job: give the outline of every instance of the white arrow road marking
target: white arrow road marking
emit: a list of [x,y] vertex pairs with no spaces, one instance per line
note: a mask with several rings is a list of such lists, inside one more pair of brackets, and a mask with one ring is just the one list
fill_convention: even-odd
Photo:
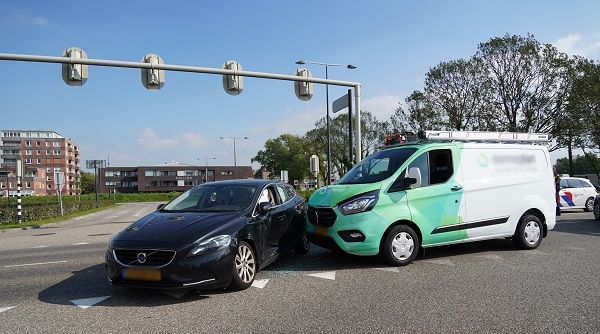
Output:
[[71,245],[86,245],[90,243],[87,242],[82,242],[73,244]]
[[176,298],[180,298],[188,292],[188,291],[184,290],[180,291],[178,290],[161,290],[160,292],[169,296]]
[[380,268],[375,268],[375,269],[384,271],[395,272],[399,272],[399,269],[396,267],[384,267]]
[[441,259],[439,260],[426,260],[423,262],[438,264],[453,266],[454,266],[454,263],[450,260]]
[[88,308],[105,300],[111,297],[112,296],[101,296],[103,297],[86,298],[84,299],[70,300],[70,302],[79,307],[84,309]]
[[308,276],[310,276],[327,279],[331,280],[335,280],[336,271],[331,271],[329,272],[324,272],[312,274],[308,274]]
[[259,288],[261,289],[265,287],[269,280],[270,279],[258,279],[260,280],[255,280],[252,285],[254,287]]
[[6,268],[13,267],[30,266],[39,265],[52,264],[65,263],[68,261],[55,261],[53,262],[35,263],[25,264],[13,265],[9,265],[3,266]]
[[7,311],[13,308],[14,308],[14,306],[12,307],[0,307],[0,313],[5,312],[3,311]]

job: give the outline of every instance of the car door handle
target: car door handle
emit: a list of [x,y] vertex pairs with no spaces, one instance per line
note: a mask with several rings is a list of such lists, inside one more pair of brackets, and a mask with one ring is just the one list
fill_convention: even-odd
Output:
[[453,186],[451,189],[451,191],[457,191],[462,190],[462,186]]

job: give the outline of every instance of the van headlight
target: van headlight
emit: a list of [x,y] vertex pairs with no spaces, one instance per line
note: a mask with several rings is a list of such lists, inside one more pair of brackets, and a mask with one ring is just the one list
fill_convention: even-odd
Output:
[[357,196],[349,199],[337,205],[340,212],[344,215],[348,215],[362,212],[369,211],[377,204],[378,198],[379,190],[376,190],[363,194]]
[[196,244],[196,245],[192,250],[188,256],[193,256],[213,252],[222,249],[226,247],[230,244],[231,240],[231,235],[219,235]]

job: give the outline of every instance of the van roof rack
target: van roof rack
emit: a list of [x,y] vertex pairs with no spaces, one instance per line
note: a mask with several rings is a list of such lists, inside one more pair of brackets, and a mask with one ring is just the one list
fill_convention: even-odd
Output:
[[417,136],[419,139],[432,140],[461,141],[495,142],[549,142],[552,138],[550,134],[540,133],[529,133],[507,132],[466,131],[436,131],[429,130],[425,131],[419,131]]

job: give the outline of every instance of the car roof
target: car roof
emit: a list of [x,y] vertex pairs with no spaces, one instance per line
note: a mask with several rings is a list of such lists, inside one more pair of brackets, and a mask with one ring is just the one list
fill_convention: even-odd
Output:
[[259,187],[264,186],[268,184],[276,184],[274,183],[284,184],[284,182],[277,180],[255,179],[236,179],[232,180],[227,180],[215,181],[202,184],[198,186],[207,185],[246,185]]

